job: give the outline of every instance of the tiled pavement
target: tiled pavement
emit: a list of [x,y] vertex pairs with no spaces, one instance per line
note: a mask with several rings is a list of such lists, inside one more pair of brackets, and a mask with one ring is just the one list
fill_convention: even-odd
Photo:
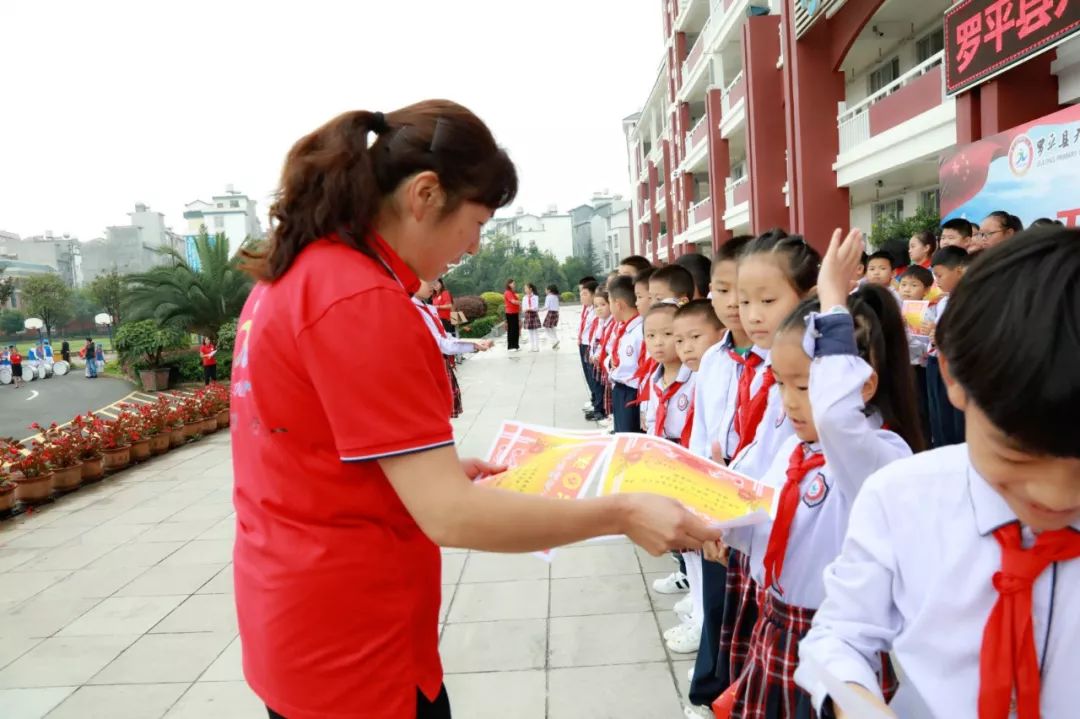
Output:
[[[33,514],[0,524],[0,717],[7,719],[98,717],[113,719],[242,719],[266,716],[261,705],[242,680],[231,580],[232,510],[228,436],[223,432],[81,491]],[[444,552],[441,649],[455,716],[467,719],[604,719],[661,719],[681,716],[680,702],[691,657],[668,654],[659,634],[676,620],[669,609],[675,598],[653,594],[650,581],[672,570],[671,559],[650,557],[624,541],[561,549],[550,564],[538,558],[448,550]],[[572,309],[563,313],[565,342],[558,352],[508,354],[502,347],[465,363],[459,370],[466,413],[455,422],[462,455],[484,455],[502,419],[511,418],[569,428],[586,427],[579,408],[585,395],[572,334],[578,318]]]

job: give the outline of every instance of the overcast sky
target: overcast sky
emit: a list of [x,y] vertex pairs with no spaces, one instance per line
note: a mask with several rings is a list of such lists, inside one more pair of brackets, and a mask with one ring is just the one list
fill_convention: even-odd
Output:
[[606,188],[626,194],[628,183],[621,118],[638,110],[652,87],[663,49],[660,3],[656,0],[546,0],[540,3],[499,0],[341,0],[136,2],[132,0],[0,2],[3,59],[0,63],[0,228],[26,236],[50,230],[89,239],[103,235],[105,226],[123,224],[138,200],[165,214],[168,223],[181,232],[183,204],[222,191],[227,183],[255,197],[265,227],[268,198],[275,188],[284,155],[294,141],[337,113],[350,109],[388,110],[428,97],[445,97],[468,105],[490,125],[518,165],[522,185],[517,203],[538,212],[555,202],[564,211]]

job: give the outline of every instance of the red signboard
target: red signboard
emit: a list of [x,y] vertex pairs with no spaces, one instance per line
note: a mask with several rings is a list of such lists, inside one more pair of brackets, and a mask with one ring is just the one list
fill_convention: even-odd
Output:
[[1080,30],[1080,0],[964,0],[946,12],[944,24],[946,63],[946,92],[951,95],[977,84],[1032,56],[1055,46]]

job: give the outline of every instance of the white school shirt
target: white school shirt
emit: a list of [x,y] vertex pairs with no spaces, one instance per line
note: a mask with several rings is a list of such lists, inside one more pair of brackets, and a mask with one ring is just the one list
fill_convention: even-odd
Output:
[[473,343],[459,341],[442,330],[441,321],[438,317],[436,308],[426,304],[415,297],[411,300],[425,319],[425,323],[440,349],[443,355],[459,355],[477,352],[477,346]]
[[[929,306],[924,314],[924,318],[931,320],[935,325],[935,330],[938,323],[939,323],[947,305],[949,296],[944,294],[935,305]],[[935,343],[928,343],[928,357],[935,357],[939,354]]]
[[548,293],[545,298],[545,303],[544,307],[547,312],[559,312],[559,297],[556,295]]
[[599,320],[596,325],[595,331],[591,333],[589,337],[590,349],[590,359],[598,361],[601,352],[603,341],[603,335],[609,325],[613,320],[611,316]]
[[539,305],[539,299],[537,295],[524,295],[522,301],[522,311],[538,311]]
[[[643,318],[639,315],[631,319],[624,334],[615,347],[618,330],[612,331],[612,348],[609,360],[611,380],[638,390],[641,381],[634,376],[638,369],[638,363],[641,347],[644,341],[643,330]],[[619,355],[619,365],[615,368],[612,359],[617,351]]]
[[583,309],[584,323],[579,325],[578,344],[582,346],[591,346],[590,336],[591,324],[595,316],[595,310],[591,307],[587,307]]
[[[729,464],[731,469],[755,479],[761,479],[771,466],[782,445],[794,435],[794,430],[787,417],[780,394],[780,388],[774,383],[769,390],[766,409],[753,439]],[[765,369],[771,368],[771,360],[766,353],[755,346],[752,351],[765,355],[765,361],[757,367],[755,379],[751,385],[750,396],[754,396],[764,382]],[[737,439],[735,444],[730,445],[732,451],[737,444]]]
[[714,437],[724,445],[723,437],[733,431],[734,409],[738,380],[737,363],[727,354],[732,345],[731,336],[728,332],[721,342],[709,348],[703,355],[699,365],[698,376],[695,386],[694,404],[695,409],[689,450],[697,455],[711,459]]
[[[783,594],[770,587],[773,596],[788,604],[811,609],[819,607],[826,597],[822,576],[825,569],[840,553],[852,505],[865,480],[875,471],[899,459],[911,456],[912,452],[906,442],[894,432],[883,429],[880,414],[866,414],[861,389],[874,370],[857,355],[829,355],[814,359],[810,369],[809,395],[819,439],[808,450],[825,453],[826,464],[809,472],[800,482],[799,490],[801,498],[792,521],[782,572],[777,580]],[[766,523],[725,533],[725,542],[750,556],[751,575],[759,585],[764,585],[764,557],[774,523]],[[763,483],[779,490],[783,488],[791,454],[803,442],[793,433],[780,447],[770,467],[762,479]]]
[[696,374],[684,365],[680,368],[675,381],[684,383],[670,399],[665,420],[665,427],[657,429],[656,424],[660,396],[666,389],[663,380],[664,369],[662,365],[646,380],[653,384],[644,408],[645,425],[647,434],[678,440],[682,437],[694,401],[696,382]]
[[[810,657],[842,681],[858,683],[881,697],[871,666],[879,651],[892,651],[903,670],[907,684],[929,710],[924,716],[934,719],[977,719],[980,650],[986,622],[998,598],[991,579],[1001,567],[1001,547],[991,532],[1017,519],[1004,500],[971,466],[966,443],[922,453],[879,470],[866,482],[852,510],[848,533],[840,556],[825,572],[826,598],[799,650],[802,658]],[[1050,719],[1076,716],[1080,695],[1077,669],[1080,665],[1080,613],[1076,609],[1080,594],[1080,559],[1054,563],[1037,578],[1033,587],[1033,637],[1041,669],[1041,716]],[[825,698],[824,688],[797,671],[794,679],[812,695],[819,711]],[[1033,533],[1024,528],[1025,545],[1035,540]],[[1071,526],[1080,532],[1080,521]]]

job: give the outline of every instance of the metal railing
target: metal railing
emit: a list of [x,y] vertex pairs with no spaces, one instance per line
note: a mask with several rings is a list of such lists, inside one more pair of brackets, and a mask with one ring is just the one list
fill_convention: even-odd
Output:
[[839,151],[843,153],[870,139],[870,117],[869,110],[871,106],[919,78],[943,62],[944,51],[940,51],[857,104],[840,112],[837,121],[839,136]]

